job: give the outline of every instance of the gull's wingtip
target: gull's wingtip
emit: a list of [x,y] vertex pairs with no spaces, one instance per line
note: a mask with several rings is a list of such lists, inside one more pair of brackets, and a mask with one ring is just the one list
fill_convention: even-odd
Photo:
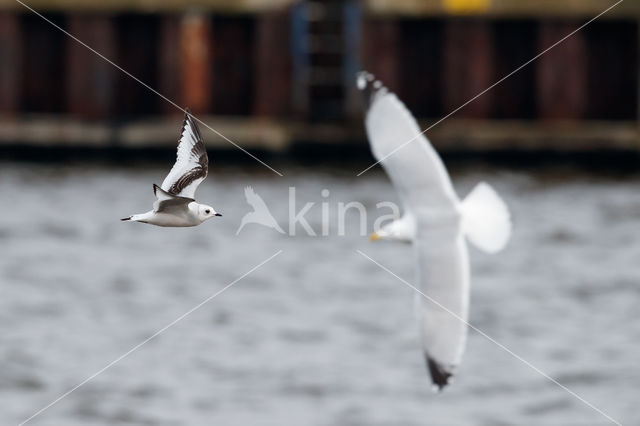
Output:
[[184,112],[185,112],[183,124],[183,131],[187,124],[189,123],[196,124],[192,122],[194,121],[194,118],[192,112],[189,107],[185,107]]
[[356,83],[359,90],[364,90],[369,82],[375,77],[372,74],[365,70],[361,70],[363,71],[359,71],[356,75]]
[[442,365],[425,353],[425,358],[426,362],[433,384],[434,391],[440,392],[448,385],[452,382],[453,373],[449,371]]
[[362,70],[356,74],[356,84],[358,88],[362,93],[365,109],[368,109],[378,95],[387,93],[387,89],[380,80],[376,79],[375,75],[365,70]]
[[[186,107],[184,111],[185,111],[185,115],[181,134],[183,134],[187,126],[190,126],[195,137],[197,142],[204,144],[201,134],[196,121],[197,120],[192,113],[189,107]],[[206,156],[206,149],[202,146],[202,147]],[[205,157],[207,161],[208,164],[208,157]]]
[[375,76],[371,73],[365,70],[363,70],[356,73],[356,83],[359,90],[365,90],[371,83],[375,81]]
[[132,216],[130,216],[126,218],[122,218],[119,220],[124,221],[130,221],[132,218]]

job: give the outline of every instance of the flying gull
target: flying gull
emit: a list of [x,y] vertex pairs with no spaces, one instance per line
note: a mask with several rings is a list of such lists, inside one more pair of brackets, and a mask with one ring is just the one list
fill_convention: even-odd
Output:
[[206,177],[208,173],[208,157],[203,140],[196,123],[188,109],[185,114],[183,127],[177,150],[177,158],[173,167],[162,183],[161,188],[154,184],[153,189],[157,199],[154,203],[153,210],[121,219],[125,221],[134,221],[166,227],[185,227],[196,226],[200,224],[214,216],[222,216],[210,206],[197,203],[194,198],[197,187]]
[[426,297],[419,298],[419,319],[423,349],[428,370],[436,389],[440,390],[448,384],[463,355],[467,333],[470,269],[465,237],[481,250],[491,253],[497,252],[505,246],[511,233],[511,223],[508,209],[494,190],[484,182],[479,183],[463,201],[458,198],[444,164],[433,147],[422,133],[415,119],[401,101],[370,73],[364,71],[357,74],[357,84],[363,95],[366,131],[374,156],[383,166],[394,186],[404,207],[404,213],[401,218],[386,225],[370,236],[372,240],[386,239],[413,243],[418,287]]

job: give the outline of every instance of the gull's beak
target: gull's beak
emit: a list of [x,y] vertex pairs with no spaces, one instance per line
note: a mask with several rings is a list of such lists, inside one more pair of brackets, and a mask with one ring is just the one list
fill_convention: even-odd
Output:
[[369,240],[371,241],[375,241],[380,239],[381,238],[379,234],[376,231],[369,236]]
[[222,214],[218,213],[216,213],[215,216],[222,217]]

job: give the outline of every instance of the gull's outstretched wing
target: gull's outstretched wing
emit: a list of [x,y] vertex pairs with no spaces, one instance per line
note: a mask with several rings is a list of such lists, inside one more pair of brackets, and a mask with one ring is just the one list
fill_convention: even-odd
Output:
[[194,198],[195,192],[198,186],[206,177],[208,173],[208,157],[204,143],[196,123],[188,109],[187,110],[185,116],[182,132],[177,151],[177,159],[172,169],[162,183],[161,188],[166,192],[183,197],[190,198]]
[[154,203],[154,212],[159,213],[163,212],[178,215],[186,214],[188,209],[188,204],[196,200],[185,197],[177,196],[165,191],[161,188],[154,184],[153,186],[154,194],[157,199]]
[[421,131],[415,119],[394,93],[388,91],[386,87],[369,72],[360,72],[357,77],[357,84],[363,95],[365,111],[365,126],[373,154],[385,169],[406,208],[416,213],[422,208],[443,213],[456,211],[459,200],[455,192],[445,167],[435,150]]
[[469,263],[466,243],[460,230],[452,227],[434,231],[418,232],[414,245],[418,286],[423,295],[417,294],[420,298],[419,322],[425,359],[434,385],[439,389],[446,386],[461,360],[466,343],[469,299]]
[[365,105],[365,126],[374,156],[383,165],[407,211],[415,221],[414,249],[416,256],[417,281],[421,292],[421,331],[427,366],[434,384],[439,388],[444,387],[460,361],[464,348],[467,330],[466,324],[469,292],[469,264],[466,244],[461,228],[460,202],[444,165],[433,147],[421,131],[415,119],[400,100],[369,73],[363,72],[358,74],[358,86],[363,93]]

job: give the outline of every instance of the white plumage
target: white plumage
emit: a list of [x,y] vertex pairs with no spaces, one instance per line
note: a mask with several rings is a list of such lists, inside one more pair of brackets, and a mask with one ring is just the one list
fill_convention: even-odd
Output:
[[357,75],[357,85],[363,94],[365,106],[365,126],[373,154],[388,174],[406,210],[402,218],[385,226],[373,235],[372,239],[382,238],[414,242],[416,278],[423,295],[420,305],[420,325],[425,359],[434,384],[440,389],[447,385],[462,357],[466,343],[470,277],[468,256],[465,235],[478,247],[489,252],[495,252],[503,248],[509,237],[511,228],[508,209],[487,183],[480,183],[463,202],[459,200],[446,169],[438,154],[421,131],[415,119],[400,100],[369,73],[363,71]]
[[206,177],[208,173],[208,157],[204,143],[196,123],[188,109],[185,114],[182,131],[177,150],[177,160],[160,187],[154,184],[153,188],[156,199],[153,206],[153,210],[144,213],[133,215],[121,220],[146,223],[166,227],[183,227],[196,226],[215,216],[222,216],[213,207],[195,202],[195,192],[198,186]]
[[186,111],[185,117],[182,131],[177,150],[176,162],[164,180],[161,186],[163,190],[178,196],[189,198],[195,198],[195,192],[200,183],[205,179],[208,173],[208,158],[205,146],[196,123],[188,110]]

